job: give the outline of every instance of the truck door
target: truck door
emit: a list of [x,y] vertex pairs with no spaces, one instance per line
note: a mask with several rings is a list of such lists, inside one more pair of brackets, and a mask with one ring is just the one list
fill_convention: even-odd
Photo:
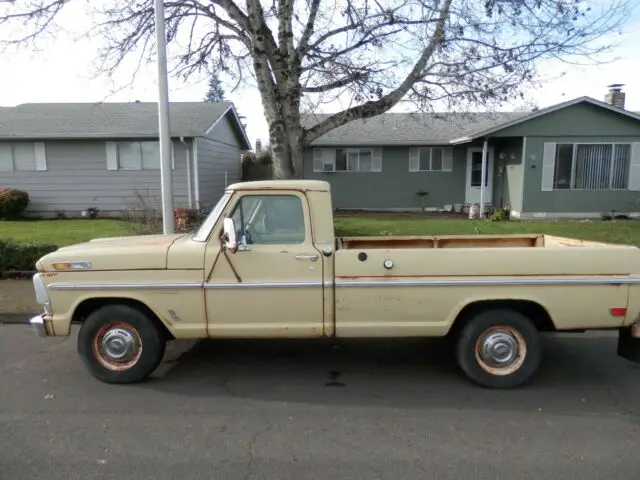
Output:
[[215,337],[315,337],[323,335],[323,264],[321,252],[314,246],[307,198],[303,193],[295,191],[261,191],[240,191],[230,215],[234,222],[240,244],[237,253],[220,251],[220,238],[211,238],[206,250],[205,295],[209,335]]

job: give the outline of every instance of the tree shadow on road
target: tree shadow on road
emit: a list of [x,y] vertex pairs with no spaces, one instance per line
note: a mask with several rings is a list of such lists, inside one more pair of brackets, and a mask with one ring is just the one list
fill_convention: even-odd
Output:
[[637,398],[640,389],[636,384],[639,367],[616,357],[616,337],[551,336],[543,338],[544,360],[536,377],[526,386],[513,390],[492,390],[480,388],[468,382],[458,369],[449,345],[442,341],[410,340],[354,340],[334,342],[325,341],[271,340],[215,340],[199,342],[177,362],[175,367],[162,377],[145,383],[144,387],[170,394],[198,397],[234,397],[238,399],[268,402],[293,402],[314,405],[333,405],[356,404],[388,408],[429,408],[509,410],[518,411],[526,410],[568,414],[625,414],[631,398]]

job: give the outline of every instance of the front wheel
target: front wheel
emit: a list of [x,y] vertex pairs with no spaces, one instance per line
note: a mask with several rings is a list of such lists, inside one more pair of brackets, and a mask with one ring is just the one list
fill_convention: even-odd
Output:
[[93,376],[106,383],[125,384],[140,382],[148,377],[158,366],[164,355],[166,342],[162,334],[148,315],[139,310],[127,305],[106,305],[92,312],[84,321],[78,336],[78,352],[86,367]]
[[517,311],[506,309],[484,310],[473,316],[463,328],[457,340],[456,355],[459,366],[470,380],[483,387],[505,389],[520,386],[530,379],[538,369],[541,359],[541,350],[539,334],[536,328],[528,318]]

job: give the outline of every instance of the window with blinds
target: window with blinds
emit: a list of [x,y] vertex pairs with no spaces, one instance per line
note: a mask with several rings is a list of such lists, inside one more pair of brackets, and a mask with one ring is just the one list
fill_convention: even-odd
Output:
[[623,190],[629,188],[629,179],[631,152],[631,144],[558,144],[556,150],[553,189],[590,190]]

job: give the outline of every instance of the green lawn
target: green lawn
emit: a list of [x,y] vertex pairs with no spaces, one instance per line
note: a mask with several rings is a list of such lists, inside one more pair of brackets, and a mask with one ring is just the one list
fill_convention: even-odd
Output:
[[[471,234],[491,234],[540,233],[616,243],[625,243],[640,246],[640,221],[540,221],[506,221],[500,222],[476,221],[410,216],[368,216],[340,217],[336,219],[336,236],[404,235]],[[0,222],[0,238],[11,239],[21,242],[34,242],[51,243],[60,246],[86,241],[93,238],[125,235],[130,234],[125,224],[117,220],[95,219],[97,220],[36,220],[30,221]]]
[[94,238],[127,235],[128,233],[123,223],[117,220],[99,219],[91,220],[77,219],[66,219],[64,220],[36,220],[14,221],[0,221],[0,238],[9,239],[20,242],[27,242],[48,243],[63,246],[86,241]]

